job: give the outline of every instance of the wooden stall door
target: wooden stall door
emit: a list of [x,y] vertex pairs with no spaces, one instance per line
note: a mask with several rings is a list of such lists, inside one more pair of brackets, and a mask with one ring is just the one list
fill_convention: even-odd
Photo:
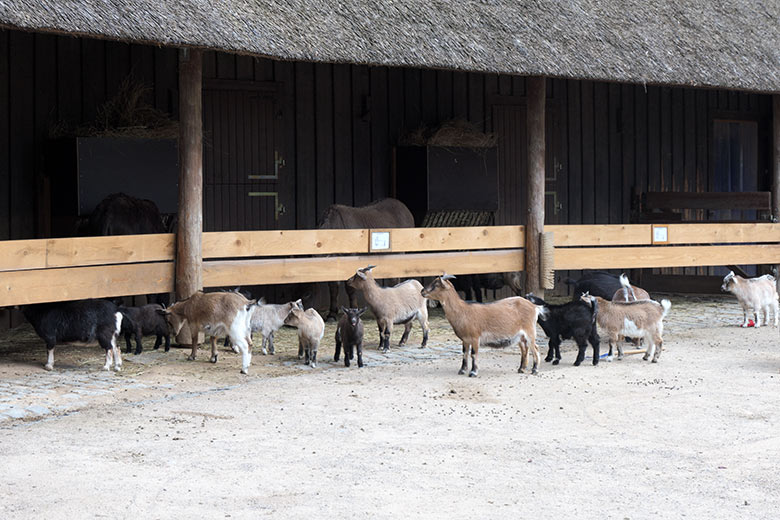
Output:
[[204,231],[277,230],[280,212],[284,211],[283,201],[279,200],[279,182],[283,171],[284,159],[281,155],[279,120],[277,113],[276,88],[274,83],[227,81],[205,81],[203,95],[204,155]]
[[[498,135],[499,210],[496,221],[496,225],[512,225],[525,224],[525,211],[527,203],[527,154],[526,107],[524,103],[516,104],[497,104],[492,107],[493,132]],[[563,183],[561,162],[557,156],[556,135],[553,125],[555,121],[555,108],[548,103],[546,110],[546,163],[545,186],[545,224],[560,224],[559,217],[564,202],[559,193],[559,182]]]

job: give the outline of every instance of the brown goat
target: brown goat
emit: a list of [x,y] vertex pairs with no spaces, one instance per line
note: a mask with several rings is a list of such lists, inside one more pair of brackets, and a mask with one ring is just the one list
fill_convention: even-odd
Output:
[[189,327],[192,340],[190,360],[195,360],[198,346],[197,336],[200,331],[204,331],[211,339],[211,363],[217,363],[216,337],[227,335],[242,354],[242,373],[247,374],[251,361],[251,346],[250,319],[255,302],[236,292],[220,292],[204,293],[199,291],[187,299],[176,303],[170,307],[159,311],[164,315],[173,334],[177,336],[186,322]]
[[612,355],[613,346],[617,345],[619,359],[623,358],[623,348],[619,340],[621,336],[626,336],[644,339],[647,349],[643,359],[648,360],[652,355],[652,362],[658,362],[662,348],[663,319],[671,306],[669,300],[663,299],[661,303],[651,300],[640,300],[629,302],[611,302],[602,298],[584,293],[580,299],[592,305],[597,305],[597,323],[601,337],[607,335],[610,348],[609,355]]
[[519,344],[521,352],[521,364],[517,372],[523,373],[527,366],[527,355],[530,347],[534,359],[532,373],[536,375],[541,358],[536,342],[536,321],[542,309],[521,297],[511,297],[485,304],[464,302],[460,297],[449,279],[454,277],[446,274],[435,279],[420,293],[425,297],[439,301],[444,309],[445,315],[457,336],[462,340],[463,350],[463,362],[458,374],[465,374],[468,364],[468,356],[471,351],[471,365],[470,378],[478,375],[477,358],[480,344],[496,347],[504,347]]
[[392,287],[383,287],[379,286],[370,272],[376,266],[368,266],[358,270],[347,282],[347,286],[362,291],[364,297],[376,318],[380,336],[380,347],[386,352],[389,348],[389,342],[394,324],[404,324],[405,329],[398,346],[403,345],[408,338],[412,326],[411,321],[417,319],[423,330],[423,336],[421,348],[427,344],[429,329],[426,300],[421,293],[423,287],[418,281],[413,279],[405,281]]
[[611,301],[616,302],[626,302],[640,300],[651,299],[649,293],[645,290],[636,286],[630,285],[628,279],[625,274],[621,274],[620,277],[621,288],[616,291],[613,296]]

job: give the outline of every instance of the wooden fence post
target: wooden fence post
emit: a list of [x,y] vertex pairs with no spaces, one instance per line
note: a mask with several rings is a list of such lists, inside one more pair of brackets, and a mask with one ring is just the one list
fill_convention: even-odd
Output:
[[527,215],[525,241],[525,254],[526,292],[532,292],[543,298],[543,289],[540,268],[540,237],[544,230],[545,206],[545,113],[546,85],[544,77],[528,77],[527,82],[527,122],[528,148],[527,163],[528,179],[527,202]]
[[[772,218],[774,222],[780,222],[780,94],[775,94],[772,96],[773,104],[773,134],[772,138],[773,142],[772,151]],[[775,265],[777,273],[777,278],[780,279],[780,265]]]
[[[178,214],[178,223],[176,245],[175,292],[177,300],[185,299],[203,287],[202,264],[202,118],[202,51],[184,48],[179,50],[179,154],[180,160]],[[186,343],[189,338],[188,330],[185,335],[179,334],[178,343]]]

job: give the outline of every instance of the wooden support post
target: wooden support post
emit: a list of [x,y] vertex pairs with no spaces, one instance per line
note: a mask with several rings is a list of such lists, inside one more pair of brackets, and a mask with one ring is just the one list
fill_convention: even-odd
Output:
[[541,279],[540,262],[541,234],[544,230],[545,206],[545,113],[546,85],[544,77],[529,77],[526,82],[527,88],[527,119],[526,130],[528,138],[527,173],[528,171],[527,211],[525,253],[526,291],[535,293],[543,297],[543,288]]
[[[202,107],[202,54],[200,50],[182,48],[179,52],[179,154],[180,162],[179,183],[178,222],[176,246],[175,291],[177,300],[187,298],[203,287],[202,264]],[[180,335],[178,339],[180,343],[185,343],[186,339]]]
[[[773,142],[772,151],[773,149],[772,166],[772,218],[774,222],[780,222],[780,94],[775,94],[772,96],[773,102],[773,134],[772,138]],[[780,265],[775,265],[776,276],[779,280],[778,287],[780,287]]]

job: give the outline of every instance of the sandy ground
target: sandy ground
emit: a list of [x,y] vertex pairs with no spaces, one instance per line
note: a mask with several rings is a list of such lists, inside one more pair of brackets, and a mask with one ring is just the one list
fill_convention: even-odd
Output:
[[0,405],[43,406],[48,413],[0,421],[0,518],[306,518],[725,518],[778,518],[780,507],[780,353],[777,328],[740,329],[739,310],[732,299],[675,299],[665,332],[666,347],[658,364],[645,363],[640,356],[573,368],[574,347],[567,341],[561,366],[543,365],[539,376],[516,373],[520,358],[517,350],[483,350],[478,379],[458,376],[460,348],[440,314],[433,318],[432,348],[420,349],[416,327],[409,346],[382,357],[371,345],[364,369],[332,363],[332,325],[328,328],[317,370],[301,367],[294,355],[294,331],[283,330],[277,357],[255,356],[251,376],[240,376],[238,356],[225,352],[214,366],[204,351],[196,362],[186,362],[183,349],[128,356],[122,374],[105,373],[97,347],[58,348],[55,373],[41,370],[46,351],[28,331],[13,330],[0,344]]

